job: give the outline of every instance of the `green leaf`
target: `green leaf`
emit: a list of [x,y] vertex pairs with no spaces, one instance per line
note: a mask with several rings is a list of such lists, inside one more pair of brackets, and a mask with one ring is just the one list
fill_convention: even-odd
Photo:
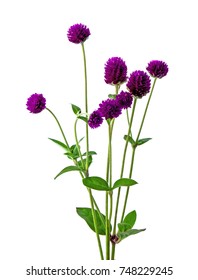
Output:
[[56,175],[54,179],[55,179],[61,175],[67,172],[74,171],[81,171],[81,169],[79,167],[75,166],[67,166],[69,167],[64,168],[61,172]]
[[107,96],[111,99],[116,99],[116,94],[110,94]]
[[128,140],[132,145],[135,145],[136,144],[132,137],[127,135],[124,135],[124,140],[126,140],[126,142],[128,137]]
[[68,151],[69,149],[67,145],[58,140],[50,138],[47,138],[57,144],[63,148]]
[[146,230],[147,229],[130,229],[124,232],[118,232],[118,233],[117,235],[120,240],[118,241],[120,241],[132,235],[134,235]]
[[130,229],[131,228],[130,224],[124,223],[118,223],[118,226],[119,232],[124,232]]
[[134,180],[129,178],[120,178],[122,179],[118,179],[114,184],[112,188],[113,189],[124,186],[129,186],[127,187],[134,185],[138,183]]
[[[94,151],[89,151],[88,154],[88,156],[90,155],[94,155],[98,154]],[[87,154],[86,152],[82,154],[82,156],[86,156]]]
[[[94,221],[93,222],[92,210],[89,208],[76,208],[77,213],[81,218],[85,220],[89,227],[95,232]],[[102,222],[99,214],[97,210],[93,210],[95,211],[96,221],[99,235],[105,235],[105,226],[104,222]],[[105,221],[105,217],[102,213],[103,221]],[[110,227],[110,232],[111,230],[111,225]]]
[[[81,169],[82,168],[84,167],[82,166],[86,166],[86,158],[83,159],[83,165],[81,160],[79,161],[78,162],[78,163]],[[88,156],[88,167],[91,165],[92,161],[92,156]]]
[[73,104],[72,105],[71,103],[72,109],[75,115],[76,114],[77,115],[81,113],[81,109],[77,106]]
[[82,116],[78,116],[78,119],[80,119],[87,123],[88,121],[88,119],[86,117]]
[[123,223],[129,224],[131,229],[134,225],[135,224],[137,215],[135,210],[134,210],[132,211],[126,215],[123,221]]
[[141,145],[147,142],[153,138],[145,138],[143,139],[139,139],[137,143],[137,145]]
[[102,191],[110,191],[110,189],[108,185],[107,181],[100,177],[94,176],[90,177],[88,177],[83,179],[83,183],[86,187],[97,190]]

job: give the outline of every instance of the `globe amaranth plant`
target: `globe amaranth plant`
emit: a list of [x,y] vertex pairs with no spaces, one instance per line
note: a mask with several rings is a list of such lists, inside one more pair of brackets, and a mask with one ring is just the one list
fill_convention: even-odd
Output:
[[[46,105],[46,98],[41,94],[35,93],[30,96],[27,101],[27,108],[31,113],[36,114],[46,110],[53,116],[56,121],[62,135],[64,141],[48,138],[63,148],[67,157],[71,164],[62,169],[55,177],[56,178],[63,174],[73,171],[78,172],[82,182],[88,194],[90,202],[90,207],[76,207],[77,213],[86,223],[95,234],[101,260],[115,260],[115,250],[119,243],[128,237],[139,233],[146,230],[145,228],[141,229],[134,228],[137,216],[136,210],[132,210],[126,214],[126,208],[131,187],[138,183],[132,178],[136,148],[148,142],[151,138],[140,138],[141,133],[150,102],[157,79],[160,79],[166,76],[168,72],[168,67],[165,62],[158,60],[151,60],[146,68],[147,72],[140,70],[135,70],[127,78],[127,66],[124,60],[120,57],[112,57],[108,59],[104,66],[104,82],[114,87],[114,92],[108,96],[106,100],[101,101],[93,112],[89,113],[88,106],[87,77],[87,73],[85,49],[84,45],[91,33],[88,27],[81,23],[71,26],[68,30],[67,37],[70,42],[81,45],[82,49],[84,68],[84,88],[85,98],[84,111],[79,106],[72,104],[72,110],[75,115],[74,128],[74,144],[70,145],[67,140],[64,132],[56,116]],[[89,145],[89,128],[94,129],[101,129],[105,124],[108,128],[108,136],[107,157],[106,170],[104,170],[104,177],[99,177],[95,171],[90,175],[89,168],[92,163],[92,157],[97,155],[95,151],[90,150]],[[113,130],[118,117],[123,119],[127,124],[128,129],[124,135],[120,135],[123,140],[123,153],[122,159],[119,159],[115,162],[121,162],[119,177],[114,171],[112,161],[112,156],[115,151],[112,146],[113,136]],[[133,129],[133,121],[137,102],[145,96],[148,96],[147,101],[136,138]],[[77,127],[78,122],[85,126],[85,152],[80,145],[82,139],[78,140]],[[97,191],[104,192],[104,204],[99,205],[96,199]],[[126,164],[126,155],[129,148],[131,151],[131,160],[130,165]],[[124,202],[121,203],[120,198],[121,191],[124,192]],[[126,112],[126,118],[122,116],[124,111]],[[121,149],[122,147],[117,147],[115,150]],[[128,171],[128,176],[123,175]],[[118,221],[118,213],[121,218]],[[102,240],[103,236],[105,236],[105,240]],[[100,144],[99,140],[96,146]],[[102,241],[106,241],[104,245]]]

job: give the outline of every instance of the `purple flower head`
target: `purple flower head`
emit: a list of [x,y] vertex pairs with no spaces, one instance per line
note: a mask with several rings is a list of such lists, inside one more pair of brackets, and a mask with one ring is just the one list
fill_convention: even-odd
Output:
[[126,86],[127,86],[128,90],[136,97],[141,98],[147,94],[150,90],[151,82],[150,78],[147,73],[143,72],[145,71],[136,70],[138,71],[134,71],[130,76]]
[[112,84],[114,85],[125,82],[127,78],[127,67],[125,63],[122,58],[118,57],[112,57],[106,62],[105,67],[105,76],[104,74],[105,82],[108,84]]
[[88,122],[89,126],[92,128],[96,128],[100,126],[102,124],[103,120],[103,119],[100,112],[98,111],[100,110],[95,110],[90,116]]
[[91,34],[89,28],[88,28],[84,25],[80,23],[81,24],[76,24],[70,27],[67,34],[68,40],[73,43],[78,44],[84,42],[89,36]]
[[120,106],[119,105],[116,100],[112,99],[108,99],[99,104],[99,109],[98,109],[102,116],[103,117],[106,119],[111,119],[116,118],[121,114],[121,110],[122,110]]
[[130,92],[126,92],[122,91],[116,96],[116,100],[118,104],[121,108],[122,109],[126,109],[131,107],[133,99],[132,94]]
[[40,94],[34,93],[36,94],[32,94],[28,99],[26,105],[28,110],[32,113],[39,113],[46,108],[46,99],[42,96],[44,95]]
[[156,60],[152,60],[154,61],[149,62],[147,68],[146,68],[148,72],[149,72],[152,77],[158,78],[162,78],[167,75],[168,71],[168,66],[165,62]]

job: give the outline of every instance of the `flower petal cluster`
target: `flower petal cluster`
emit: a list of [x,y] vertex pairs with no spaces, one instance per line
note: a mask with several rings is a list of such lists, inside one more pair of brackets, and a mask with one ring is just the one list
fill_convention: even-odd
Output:
[[127,91],[122,91],[116,96],[116,100],[121,109],[126,109],[131,107],[133,99],[133,97],[131,93]]
[[116,118],[120,115],[122,110],[120,106],[119,105],[116,100],[112,99],[108,99],[99,104],[99,109],[98,109],[100,112],[103,118],[104,117],[107,121],[107,119],[111,119]]
[[147,67],[146,69],[152,77],[159,78],[161,79],[162,78],[167,75],[168,71],[168,66],[165,62],[157,60],[154,60],[149,62]]
[[108,84],[112,84],[114,85],[122,83],[126,81],[127,77],[127,67],[125,63],[122,58],[118,57],[113,57],[109,59],[108,60],[105,65],[105,76],[104,74],[105,82]]
[[150,90],[151,85],[151,81],[150,78],[146,72],[139,70],[135,71],[130,75],[130,76],[128,81],[126,85],[131,94],[136,97],[141,98],[147,94]]
[[81,24],[75,24],[69,28],[67,35],[69,41],[76,44],[83,43],[89,36],[91,34],[89,28],[86,28],[88,27],[84,25],[80,23]]
[[35,93],[31,95],[28,99],[26,105],[28,110],[32,113],[37,114],[35,113],[40,113],[42,111],[46,108],[46,99],[44,98],[42,94],[39,94]]
[[88,125],[92,128],[93,128],[93,129],[98,127],[102,124],[103,120],[102,116],[99,110],[95,110],[90,116],[88,121]]

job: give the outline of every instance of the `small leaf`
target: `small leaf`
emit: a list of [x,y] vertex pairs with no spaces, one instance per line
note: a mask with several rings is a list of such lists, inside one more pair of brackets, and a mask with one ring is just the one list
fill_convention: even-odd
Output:
[[130,226],[129,230],[130,229],[134,226],[134,223],[135,225],[137,215],[135,210],[132,211],[126,215],[123,221],[123,223],[129,224]]
[[124,223],[119,223],[118,226],[119,232],[124,232],[130,229],[131,229],[131,228],[130,224]]
[[127,187],[134,185],[138,183],[134,180],[129,178],[120,178],[122,179],[118,179],[114,184],[112,188],[113,189],[118,188],[116,187],[129,186]]
[[68,151],[69,149],[67,145],[58,140],[50,138],[47,138],[57,144],[63,148]]
[[107,96],[111,99],[116,99],[116,94],[110,94]]
[[133,145],[135,145],[136,144],[132,137],[127,135],[124,135],[124,140],[126,140],[126,142],[128,137],[128,141],[129,142]]
[[86,117],[82,116],[78,116],[78,119],[80,119],[87,123],[88,123],[88,119]]
[[77,106],[73,104],[72,105],[71,103],[72,109],[75,115],[76,114],[77,115],[81,113],[81,109]]
[[118,232],[118,233],[117,235],[120,240],[120,241],[132,235],[134,235],[146,230],[147,229],[130,229],[124,232]]
[[[88,153],[88,157],[90,155],[94,155],[98,154],[94,151],[89,151]],[[82,156],[86,156],[87,155],[86,151],[83,155],[82,153]]]
[[109,191],[110,189],[108,185],[107,181],[100,177],[94,176],[90,177],[88,177],[83,179],[83,183],[86,187],[97,190],[102,191]]
[[[89,208],[76,208],[77,213],[81,218],[85,220],[89,227],[95,232],[94,221],[93,222],[92,210]],[[105,225],[103,221],[105,221],[105,217],[102,213],[103,220],[102,222],[99,214],[97,210],[94,210],[95,212],[97,226],[98,230],[98,234],[103,235],[105,235]],[[110,232],[111,230],[111,225],[110,227]]]
[[79,167],[75,166],[69,166],[65,168],[61,171],[61,172],[56,175],[54,179],[55,179],[59,176],[67,172],[74,171],[81,171],[81,169]]
[[143,139],[139,139],[137,143],[137,145],[141,145],[147,142],[153,138],[145,138]]
[[[83,159],[83,165],[81,160],[79,161],[78,162],[79,167],[82,168],[84,168],[82,167],[86,165],[86,158]],[[88,167],[91,165],[92,161],[92,156],[88,156]]]

